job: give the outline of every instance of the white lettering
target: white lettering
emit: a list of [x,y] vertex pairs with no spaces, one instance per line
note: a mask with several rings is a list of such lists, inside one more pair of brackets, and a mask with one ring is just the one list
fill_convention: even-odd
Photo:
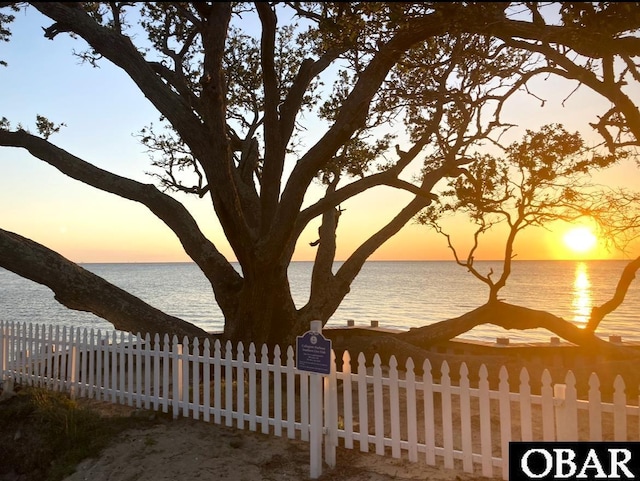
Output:
[[607,478],[606,474],[594,449],[589,449],[588,454],[583,464],[582,468],[576,478],[585,478],[589,477],[586,474],[587,469],[595,469],[597,473],[595,475],[595,479]]
[[[631,452],[627,449],[617,449],[609,448],[610,457],[610,461],[611,467],[610,478],[618,478],[622,477],[618,473],[618,468],[622,470],[627,478],[635,479],[633,474],[625,464],[631,459]],[[624,454],[624,459],[619,461],[618,456],[619,454]]]
[[[553,450],[556,456],[556,465],[555,478],[568,478],[574,476],[577,469],[577,467],[574,461],[576,455],[574,451],[570,449],[557,448]],[[568,466],[568,471],[565,472],[563,469],[564,466]]]
[[526,451],[520,461],[522,472],[531,479],[538,479],[545,478],[554,470],[554,479],[565,479],[569,478],[582,479],[619,479],[623,477],[627,479],[636,479],[628,464],[631,460],[632,454],[629,449],[608,448],[610,473],[606,472],[595,448],[590,448],[585,458],[580,457],[576,462],[577,456],[575,450],[568,448],[554,448],[550,450],[539,448],[533,448]]
[[[543,449],[529,449],[523,456],[521,460],[521,469],[529,478],[536,479],[542,478],[548,475],[551,471],[553,467],[553,459],[551,455],[547,450]],[[542,454],[545,459],[545,468],[543,472],[539,473],[533,473],[530,468],[528,462],[530,454]]]

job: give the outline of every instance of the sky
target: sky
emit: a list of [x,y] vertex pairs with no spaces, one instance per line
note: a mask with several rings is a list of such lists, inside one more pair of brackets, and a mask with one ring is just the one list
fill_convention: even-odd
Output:
[[[8,61],[8,68],[0,67],[1,105],[0,115],[8,118],[14,127],[21,124],[35,132],[36,114],[67,125],[49,140],[71,153],[111,172],[143,182],[151,183],[149,158],[134,133],[158,119],[157,112],[123,72],[103,61],[98,69],[80,63],[71,53],[83,49],[82,43],[60,34],[54,41],[44,39],[42,28],[51,24],[32,8],[20,12],[11,27],[13,34],[11,42],[0,45],[0,59]],[[97,190],[69,178],[22,150],[0,148],[0,227],[37,241],[76,262],[181,262],[189,260],[173,233],[143,206]],[[508,105],[503,119],[532,129],[552,121],[564,123],[568,129],[583,129],[586,120],[593,121],[608,107],[603,100],[581,89],[565,101],[576,85],[547,79],[538,81],[536,86],[548,101],[543,105],[522,93]],[[382,188],[344,204],[338,232],[338,259],[343,259],[398,211],[408,199],[407,195],[390,188]],[[621,253],[606,250],[600,242],[586,252],[573,251],[564,244],[563,237],[572,226],[562,224],[523,232],[516,243],[517,259],[572,259],[625,257]],[[447,260],[452,258],[444,239],[423,226],[410,224],[372,256],[371,260]],[[205,233],[231,261],[235,259],[211,210],[210,202],[172,193],[188,207]],[[635,187],[639,171],[632,161],[609,171],[598,180],[609,185]],[[312,260],[316,251],[307,244],[317,237],[318,222],[313,222],[301,237],[293,260]],[[486,239],[476,259],[502,258],[502,241],[498,235]],[[466,219],[451,224],[454,241],[464,246]]]

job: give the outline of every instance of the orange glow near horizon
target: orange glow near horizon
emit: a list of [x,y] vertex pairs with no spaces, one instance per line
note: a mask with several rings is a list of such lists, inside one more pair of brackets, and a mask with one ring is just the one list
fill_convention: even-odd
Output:
[[[96,232],[88,233],[87,229],[82,233],[70,223],[65,233],[50,237],[41,231],[21,233],[59,252],[74,262],[89,263],[150,262],[187,262],[191,261],[174,235],[167,229],[153,223],[146,224],[144,229],[126,228],[107,233],[104,228],[95,228]],[[596,239],[586,235],[582,238],[579,231],[554,226],[553,230],[533,228],[524,231],[518,236],[514,249],[514,260],[590,260],[623,258],[620,253],[606,250]],[[443,238],[428,228],[414,224],[406,227],[384,244],[370,257],[370,261],[453,261],[454,257]],[[336,261],[344,261],[371,233],[362,232],[362,224],[351,226],[346,222],[340,225],[337,238],[338,244]],[[495,260],[504,258],[504,239],[499,232],[494,232],[481,239],[480,245],[474,256],[476,260]],[[308,244],[317,234],[315,226],[302,234],[292,261],[314,261],[316,249]],[[212,228],[205,233],[220,249],[222,254],[233,263],[236,259],[222,232]],[[458,254],[462,259],[466,259],[469,240],[464,232],[457,235]]]

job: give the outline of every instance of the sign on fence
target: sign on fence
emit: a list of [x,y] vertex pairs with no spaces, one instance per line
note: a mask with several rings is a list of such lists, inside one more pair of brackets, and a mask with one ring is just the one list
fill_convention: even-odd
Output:
[[330,374],[331,355],[332,347],[331,340],[325,338],[321,332],[310,330],[303,335],[297,337],[296,354],[296,366],[299,370],[314,373],[326,375]]

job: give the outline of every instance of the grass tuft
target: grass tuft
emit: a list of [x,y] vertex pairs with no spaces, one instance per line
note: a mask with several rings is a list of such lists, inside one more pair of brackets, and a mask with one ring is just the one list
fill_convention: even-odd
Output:
[[125,416],[103,416],[96,410],[83,407],[63,393],[46,390],[41,388],[27,387],[20,389],[16,387],[17,395],[0,403],[0,477],[13,474],[26,481],[59,481],[73,473],[77,464],[85,458],[95,457],[119,434],[128,429],[153,424],[149,418]]

